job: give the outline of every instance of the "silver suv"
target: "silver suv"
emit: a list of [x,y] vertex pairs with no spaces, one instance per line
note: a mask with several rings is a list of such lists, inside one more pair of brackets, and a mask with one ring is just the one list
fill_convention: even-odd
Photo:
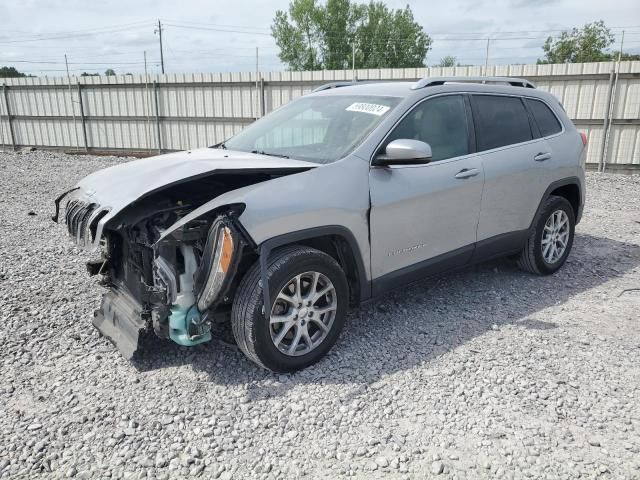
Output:
[[337,340],[349,308],[421,278],[501,256],[514,256],[525,271],[542,275],[554,273],[567,259],[584,203],[584,163],[587,143],[552,95],[538,90],[526,80],[500,77],[429,78],[413,83],[329,84],[276,110],[223,143],[208,148],[168,154],[118,165],[89,175],[56,200],[56,222],[63,198],[66,224],[74,240],[97,253],[88,266],[89,273],[101,275],[108,289],[92,323],[130,359],[149,331],[187,347],[210,341],[213,323],[230,321],[236,342],[249,359],[275,372],[293,371],[317,362]]

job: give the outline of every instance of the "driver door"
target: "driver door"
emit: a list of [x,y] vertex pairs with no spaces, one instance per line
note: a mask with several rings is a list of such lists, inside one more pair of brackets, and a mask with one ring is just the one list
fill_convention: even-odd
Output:
[[412,139],[428,142],[432,149],[433,157],[430,163],[422,165],[397,165],[385,167],[370,167],[371,212],[370,217],[371,243],[371,265],[374,294],[381,293],[396,286],[416,280],[424,276],[464,265],[471,259],[476,238],[484,180],[482,163],[472,148],[472,126],[468,102],[463,95],[455,94],[428,98],[417,105],[400,121],[382,145],[381,152],[391,140]]

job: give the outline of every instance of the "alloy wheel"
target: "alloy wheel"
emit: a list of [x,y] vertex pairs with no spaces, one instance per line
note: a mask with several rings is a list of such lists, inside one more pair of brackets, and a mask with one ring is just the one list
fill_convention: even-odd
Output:
[[270,319],[270,332],[273,343],[280,352],[290,356],[300,356],[310,352],[322,344],[330,331],[335,319],[337,307],[337,296],[335,287],[328,277],[318,272],[312,271],[299,274],[288,281],[278,294],[272,307]]
[[545,224],[541,243],[543,259],[549,264],[553,264],[560,260],[565,253],[569,239],[570,231],[570,224],[568,216],[564,210],[556,210],[550,215]]

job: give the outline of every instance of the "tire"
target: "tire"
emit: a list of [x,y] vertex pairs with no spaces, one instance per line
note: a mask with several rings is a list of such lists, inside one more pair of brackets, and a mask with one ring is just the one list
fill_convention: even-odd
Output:
[[[575,229],[575,214],[571,205],[568,200],[563,197],[551,195],[544,203],[534,221],[526,243],[517,261],[519,267],[528,272],[539,275],[548,275],[557,271],[565,262],[571,250],[573,242]],[[553,222],[552,216],[563,219],[565,214],[568,225],[566,233],[566,243],[563,251],[555,258],[549,258],[550,254],[546,248],[547,244],[555,244],[559,249],[562,244],[553,238],[543,246],[543,236],[547,234],[544,230],[553,231],[547,227],[549,222]],[[558,233],[558,237],[563,238],[565,233]]]
[[[314,364],[327,353],[336,341],[343,327],[347,313],[349,297],[346,276],[337,262],[330,256],[318,250],[302,246],[287,246],[273,252],[267,261],[267,274],[272,322],[282,318],[291,319],[277,323],[268,323],[263,310],[263,294],[259,261],[252,266],[241,281],[234,299],[231,316],[233,334],[239,347],[248,358],[260,366],[275,372],[292,372]],[[293,303],[279,299],[279,294],[286,291],[282,298],[295,299],[298,289],[301,296],[305,292],[309,299],[331,286],[332,290],[314,304],[307,307],[309,301],[304,300],[302,308],[296,299]],[[276,342],[286,327],[290,328],[277,346]],[[299,345],[290,353],[297,336]],[[297,332],[307,332],[302,339]],[[312,283],[317,288],[311,293]],[[322,329],[320,323],[329,323]],[[329,309],[326,313],[317,313]]]

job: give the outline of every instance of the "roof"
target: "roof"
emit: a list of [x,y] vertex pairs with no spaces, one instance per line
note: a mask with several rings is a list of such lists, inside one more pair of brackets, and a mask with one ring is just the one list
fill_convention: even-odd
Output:
[[391,96],[404,98],[411,97],[421,98],[429,95],[441,93],[468,92],[507,94],[516,94],[543,98],[547,98],[551,95],[542,90],[536,89],[534,85],[526,79],[507,77],[429,77],[416,82],[400,81],[389,81],[335,82],[322,85],[314,90],[313,95],[366,95]]

